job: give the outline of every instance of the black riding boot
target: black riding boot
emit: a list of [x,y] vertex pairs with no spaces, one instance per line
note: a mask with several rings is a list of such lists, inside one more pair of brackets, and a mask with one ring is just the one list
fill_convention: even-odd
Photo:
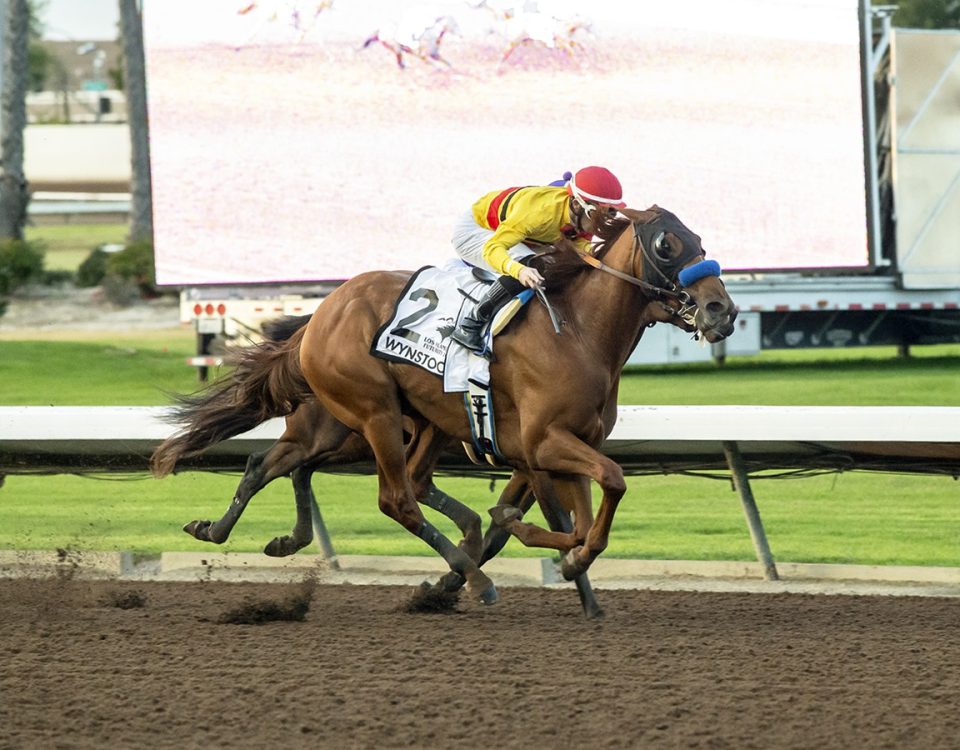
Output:
[[501,276],[489,286],[483,297],[477,302],[473,310],[465,315],[460,324],[451,334],[451,338],[470,350],[480,351],[484,348],[483,337],[483,330],[496,312],[523,288],[522,283],[510,276]]

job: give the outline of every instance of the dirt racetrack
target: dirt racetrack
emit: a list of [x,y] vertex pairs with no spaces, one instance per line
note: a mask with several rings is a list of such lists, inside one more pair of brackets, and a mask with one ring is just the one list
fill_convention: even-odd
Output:
[[[955,699],[960,692],[960,599],[599,591],[607,616],[602,622],[583,619],[573,590],[506,588],[498,605],[487,609],[464,599],[452,614],[412,614],[404,610],[413,589],[402,587],[268,584],[91,582],[56,579],[0,581],[0,748],[320,747],[542,748],[585,747],[820,748],[831,747],[956,748],[960,725]],[[234,625],[237,613],[262,613],[296,599],[311,606],[303,620]]]

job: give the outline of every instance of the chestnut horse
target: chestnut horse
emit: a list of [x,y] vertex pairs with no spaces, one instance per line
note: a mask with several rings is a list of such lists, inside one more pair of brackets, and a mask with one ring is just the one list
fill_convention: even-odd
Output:
[[[552,334],[547,311],[538,306],[529,308],[525,323],[499,336],[490,374],[500,453],[509,465],[530,475],[536,495],[555,491],[562,507],[574,513],[575,525],[570,533],[541,529],[508,513],[496,519],[525,544],[562,551],[562,574],[569,580],[586,571],[607,544],[615,510],[626,488],[622,469],[598,450],[616,415],[609,405],[623,366],[642,333],[647,305],[666,299],[681,302],[706,340],[714,343],[733,333],[736,309],[718,276],[695,274],[686,289],[678,282],[683,269],[705,261],[700,239],[670,212],[655,206],[646,211],[623,210],[623,216],[605,220],[596,232],[604,240],[579,273],[572,275],[552,299],[567,321],[563,335]],[[416,413],[439,428],[439,432],[467,443],[471,436],[461,393],[444,393],[440,379],[413,366],[388,362],[369,355],[376,333],[389,317],[409,277],[407,273],[371,272],[354,277],[334,291],[315,312],[300,340],[295,335],[288,344],[299,349],[299,369],[288,354],[267,364],[281,383],[298,371],[332,416],[367,439],[377,462],[380,508],[440,554],[480,600],[490,603],[498,596],[492,583],[469,558],[422,517],[406,468],[403,438],[403,413]],[[592,478],[602,488],[602,500],[594,518],[589,483]]]
[[[588,265],[559,262],[543,269],[548,279],[571,276],[552,300],[567,316],[565,336],[553,336],[542,308],[531,308],[527,323],[498,337],[498,361],[491,366],[500,448],[510,465],[524,473],[539,497],[553,497],[576,518],[572,530],[547,530],[521,522],[518,511],[499,510],[493,518],[526,544],[565,551],[562,568],[567,579],[579,576],[605,547],[615,508],[625,489],[622,470],[596,450],[615,422],[619,372],[650,319],[650,309],[684,308],[680,317],[696,326],[709,342],[731,334],[736,311],[717,276],[700,274],[682,290],[677,281],[683,269],[704,260],[699,238],[668,212],[656,207],[644,212],[624,210],[625,219],[607,220],[596,232],[606,240],[587,261],[611,274],[588,272]],[[460,395],[442,393],[439,379],[412,367],[388,363],[368,354],[374,334],[388,316],[410,274],[377,272],[358,276],[335,291],[316,312],[307,327],[286,342],[250,351],[224,388],[208,398],[220,402],[220,423],[198,424],[188,436],[194,452],[272,417],[287,414],[316,395],[335,421],[364,436],[378,463],[380,508],[440,553],[452,568],[448,580],[464,580],[485,603],[497,599],[493,584],[479,569],[475,556],[450,542],[422,517],[406,463],[403,422],[413,414],[437,427],[420,448],[429,456],[451,435],[464,442],[470,437]],[[154,469],[159,475],[173,469],[177,450],[155,454]],[[589,478],[599,482],[604,496],[595,520],[589,496]],[[528,497],[519,478],[519,498]]]
[[[372,450],[361,436],[344,428],[316,399],[303,402],[285,418],[285,432],[268,450],[251,455],[232,500],[222,517],[216,521],[195,520],[186,524],[183,530],[198,540],[221,544],[227,540],[253,496],[276,478],[291,475],[297,519],[291,534],[272,538],[263,551],[269,556],[290,556],[308,545],[313,539],[312,507],[316,501],[311,484],[313,473],[322,468],[374,460]],[[215,405],[222,403],[220,382],[197,394],[178,396],[173,421],[186,424],[187,430],[164,441],[154,453],[152,464],[158,476],[168,473],[180,458],[195,456],[207,449],[211,422],[221,423],[236,414],[232,411],[218,411]],[[426,456],[417,451],[416,430],[425,428],[411,421],[404,429],[410,434],[407,463],[416,496],[423,504],[449,513],[465,537],[460,546],[475,553],[480,519],[439,491],[431,482],[433,456]],[[570,521],[552,496],[535,498],[527,478],[516,471],[498,499],[498,505],[516,508],[521,516],[538,500],[543,514],[553,530],[569,532]],[[270,342],[284,342],[309,322],[310,315],[271,320],[264,324],[263,333]],[[480,566],[500,552],[510,535],[503,527],[492,523],[483,538],[482,551],[477,562]],[[694,328],[667,305],[648,305],[645,311],[644,327],[667,321],[689,332]],[[576,579],[581,602],[588,618],[602,614],[585,574]],[[463,586],[464,578],[452,574],[441,579],[437,586],[450,592]],[[222,440],[248,428],[242,421],[217,434]],[[615,415],[616,390],[609,401],[610,415]],[[459,447],[454,440],[448,448]]]

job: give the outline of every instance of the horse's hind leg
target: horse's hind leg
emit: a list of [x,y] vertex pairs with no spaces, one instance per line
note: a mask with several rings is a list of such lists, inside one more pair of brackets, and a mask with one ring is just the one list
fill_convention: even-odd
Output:
[[[498,500],[498,506],[505,506],[517,508],[521,515],[527,512],[535,501],[535,496],[526,477],[515,471]],[[511,536],[510,532],[495,523],[491,523],[483,537],[483,544],[478,563],[481,566],[494,557],[501,551]],[[458,590],[465,584],[464,578],[451,571],[443,576],[434,587],[450,592]]]
[[[318,506],[310,483],[314,472],[319,466],[345,464],[370,458],[370,448],[361,437],[349,431],[325,413],[320,415],[318,403],[313,410],[326,421],[318,422],[320,428],[316,431],[308,453],[301,464],[292,470],[291,476],[296,506],[296,522],[291,534],[273,538],[263,550],[266,555],[276,557],[292,555],[309,544],[313,538],[313,509]],[[330,539],[325,537],[322,529],[318,529],[320,545],[328,561],[336,560]]]
[[399,413],[392,415],[386,411],[381,411],[366,421],[363,432],[375,454],[380,482],[379,505],[382,512],[395,520],[441,555],[453,571],[466,579],[468,588],[485,604],[493,604],[497,599],[497,592],[491,580],[480,570],[476,562],[425,519],[415,499],[406,464],[401,430],[397,428],[401,421]]
[[[309,544],[313,538],[313,505],[316,501],[311,486],[313,470],[301,466],[293,470],[291,477],[294,492],[296,511],[296,521],[291,534],[273,538],[264,549],[265,554],[272,557],[282,557],[292,555]],[[326,558],[331,558],[332,549],[329,554],[325,549]]]
[[221,544],[227,540],[253,496],[278,477],[285,476],[308,460],[327,455],[341,445],[348,430],[326,414],[316,402],[309,402],[300,406],[294,413],[287,417],[286,428],[279,440],[263,453],[256,453],[247,460],[247,465],[230,505],[218,521],[192,521],[182,528],[194,538],[206,542]]
[[473,560],[478,563],[483,549],[483,540],[481,536],[481,529],[480,516],[471,508],[431,484],[425,494],[420,498],[420,502],[446,516],[454,522],[464,535],[462,539],[457,546],[462,550]]
[[432,481],[433,471],[445,446],[449,443],[449,437],[431,424],[414,423],[410,430],[412,435],[410,443],[407,448],[406,464],[415,497],[423,504],[439,512],[452,520],[464,535],[458,545],[473,561],[478,562],[482,551],[481,523],[479,514],[469,507],[436,487]]
[[199,540],[221,544],[227,540],[233,528],[243,513],[250,499],[266,484],[264,466],[265,460],[274,448],[270,450],[249,456],[245,471],[232,500],[225,513],[219,520],[212,522],[208,520],[195,520],[188,523],[183,527],[184,531]]

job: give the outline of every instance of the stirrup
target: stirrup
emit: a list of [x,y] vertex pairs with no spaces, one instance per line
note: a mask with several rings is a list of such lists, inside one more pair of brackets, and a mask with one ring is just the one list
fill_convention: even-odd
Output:
[[483,339],[482,326],[477,330],[471,330],[459,325],[450,335],[451,338],[465,348],[475,352],[479,352],[483,350],[485,346]]

